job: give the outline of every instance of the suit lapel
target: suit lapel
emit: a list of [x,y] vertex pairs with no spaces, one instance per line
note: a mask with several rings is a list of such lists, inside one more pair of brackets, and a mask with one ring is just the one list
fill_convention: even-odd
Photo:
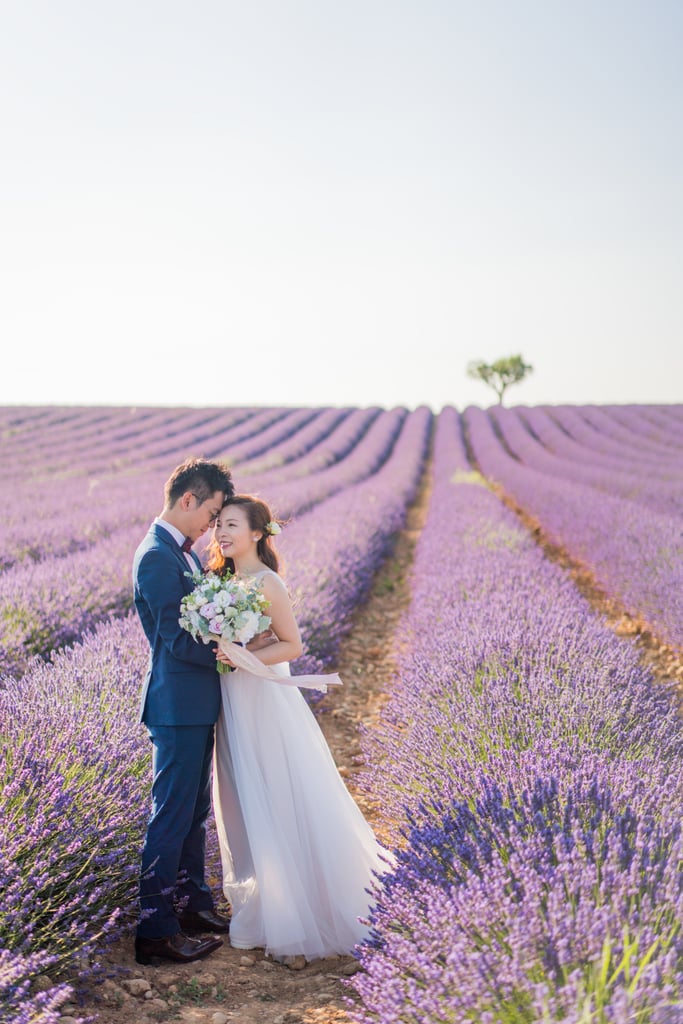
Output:
[[[180,562],[185,572],[190,572],[190,567],[182,550],[168,530],[155,524],[152,528],[157,536],[169,549]],[[201,571],[201,564],[196,554],[192,550],[190,553],[197,570]],[[185,577],[185,586],[188,593],[192,590],[194,585],[189,577]]]

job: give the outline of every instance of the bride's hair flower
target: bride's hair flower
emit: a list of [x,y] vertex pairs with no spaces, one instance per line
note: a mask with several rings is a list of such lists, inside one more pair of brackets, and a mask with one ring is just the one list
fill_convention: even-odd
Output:
[[272,536],[276,535],[281,533],[281,527],[279,523],[274,520],[270,520],[265,527],[265,532]]

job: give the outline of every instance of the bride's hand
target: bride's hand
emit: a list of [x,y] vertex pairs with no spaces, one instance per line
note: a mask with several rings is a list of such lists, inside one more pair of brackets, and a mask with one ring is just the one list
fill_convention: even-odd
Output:
[[272,629],[270,628],[258,634],[246,645],[248,650],[252,651],[256,651],[275,643],[277,643],[279,639]]
[[216,659],[222,663],[234,668],[236,667],[227,654],[217,646],[215,649]]

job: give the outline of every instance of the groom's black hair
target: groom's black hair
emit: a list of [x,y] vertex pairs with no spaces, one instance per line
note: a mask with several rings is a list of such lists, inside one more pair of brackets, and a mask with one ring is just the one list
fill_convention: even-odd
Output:
[[217,491],[222,491],[227,498],[234,494],[234,488],[229,467],[226,463],[208,460],[203,458],[188,458],[173,471],[164,488],[165,504],[168,509],[187,491],[191,491],[200,503],[204,502]]

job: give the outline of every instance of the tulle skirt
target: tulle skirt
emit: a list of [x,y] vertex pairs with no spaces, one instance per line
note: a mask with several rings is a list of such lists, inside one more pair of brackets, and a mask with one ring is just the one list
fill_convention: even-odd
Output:
[[[222,861],[224,893],[232,909],[230,941],[237,948],[262,948],[277,958],[300,955],[310,959],[351,952],[368,934],[367,916],[372,902],[371,889],[376,876],[390,870],[389,855],[381,847],[340,777],[323,734],[300,690],[258,678],[240,669],[221,677],[222,707],[217,725],[214,767],[214,807]],[[279,670],[288,675],[290,667],[282,665]]]

